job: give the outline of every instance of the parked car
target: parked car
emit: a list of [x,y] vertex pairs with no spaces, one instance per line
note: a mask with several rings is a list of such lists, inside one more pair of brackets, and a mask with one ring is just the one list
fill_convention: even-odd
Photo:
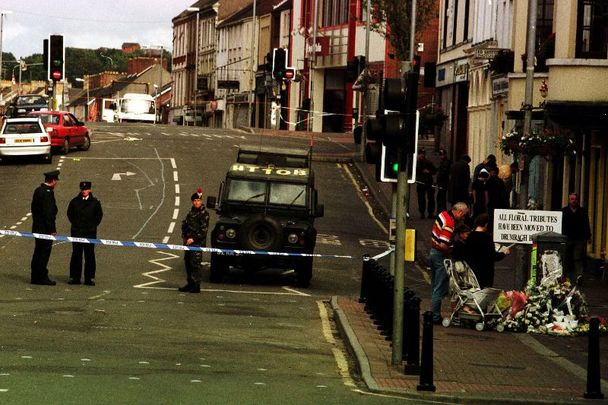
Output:
[[12,118],[22,117],[33,111],[48,111],[49,100],[46,95],[34,94],[29,94],[25,95],[16,96],[7,107],[6,116]]
[[7,158],[21,156],[39,156],[47,163],[52,163],[51,144],[50,136],[45,129],[39,119],[32,117],[27,118],[9,118],[5,119],[0,132],[0,160],[4,162]]
[[28,116],[39,118],[42,123],[51,137],[51,146],[58,149],[63,154],[67,154],[71,148],[76,147],[81,150],[88,150],[90,147],[90,132],[88,128],[71,113],[62,111],[39,111],[28,114]]

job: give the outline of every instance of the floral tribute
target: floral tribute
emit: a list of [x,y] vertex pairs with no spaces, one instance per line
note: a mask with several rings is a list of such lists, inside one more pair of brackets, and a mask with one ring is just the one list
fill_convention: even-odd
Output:
[[[531,287],[525,293],[516,291],[504,292],[496,303],[505,315],[499,324],[503,328],[510,331],[543,334],[566,335],[583,334],[589,331],[589,316],[587,310],[587,306],[584,296],[580,291],[577,286],[573,286],[569,279],[562,277],[549,283]],[[600,331],[605,333],[607,329],[605,320],[600,317]]]
[[530,156],[543,155],[550,155],[558,153],[575,153],[575,141],[568,135],[556,133],[546,128],[541,131],[534,130],[526,137],[516,130],[504,134],[501,139],[500,146],[501,150],[507,155],[516,154],[525,154]]

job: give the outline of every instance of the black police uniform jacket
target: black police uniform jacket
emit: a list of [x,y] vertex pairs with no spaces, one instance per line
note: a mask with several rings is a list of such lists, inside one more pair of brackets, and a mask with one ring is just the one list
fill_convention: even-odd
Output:
[[97,227],[102,220],[103,214],[101,203],[90,192],[88,199],[84,199],[81,194],[75,197],[70,201],[67,212],[67,216],[71,223],[71,236],[78,237],[83,237],[96,238],[97,234]]
[[56,218],[58,211],[53,189],[44,183],[35,189],[31,204],[31,210],[33,221],[32,232],[36,233],[49,234],[56,233]]
[[193,206],[182,223],[182,236],[184,240],[191,238],[194,240],[193,244],[199,246],[206,246],[206,239],[209,221],[209,214],[203,205],[199,210]]

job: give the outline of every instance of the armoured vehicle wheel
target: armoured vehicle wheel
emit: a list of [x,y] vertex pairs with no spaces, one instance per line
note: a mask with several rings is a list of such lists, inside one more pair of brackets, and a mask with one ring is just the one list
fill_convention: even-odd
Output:
[[312,276],[312,272],[313,262],[312,258],[307,257],[303,259],[297,264],[295,268],[296,284],[298,287],[307,288],[309,287]]
[[274,218],[261,214],[257,214],[246,220],[242,227],[242,239],[241,241],[245,248],[252,250],[277,251],[281,247],[282,241],[282,231],[281,224]]
[[211,253],[210,270],[210,283],[218,283],[222,282],[224,277],[228,272],[228,264],[226,259],[221,255],[215,253]]

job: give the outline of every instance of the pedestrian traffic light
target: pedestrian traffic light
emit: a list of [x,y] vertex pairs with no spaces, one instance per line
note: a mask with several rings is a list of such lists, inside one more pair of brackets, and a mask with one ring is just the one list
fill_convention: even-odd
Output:
[[386,146],[382,146],[381,154],[380,177],[380,181],[385,182],[397,182],[398,175],[399,171],[399,156],[397,148],[387,148]]
[[48,62],[49,70],[49,80],[58,81],[63,80],[64,76],[64,56],[63,35],[50,35],[49,42],[49,64]]
[[288,66],[288,50],[284,48],[273,48],[272,65],[272,75],[275,79],[279,81],[284,80],[291,80],[295,79],[295,69]]

